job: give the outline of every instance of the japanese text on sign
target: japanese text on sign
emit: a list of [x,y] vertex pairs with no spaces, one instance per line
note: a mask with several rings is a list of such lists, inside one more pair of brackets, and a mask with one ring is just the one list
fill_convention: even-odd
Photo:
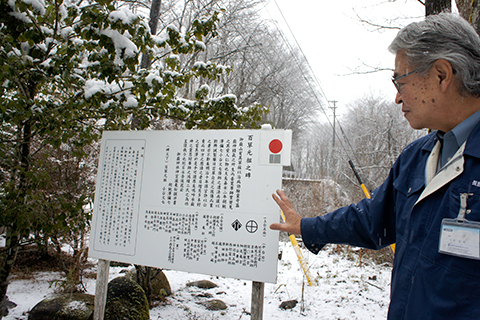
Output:
[[272,192],[281,187],[282,164],[289,158],[290,132],[282,130],[213,130],[209,131],[173,131],[105,132],[103,136],[97,183],[97,194],[93,215],[90,255],[101,259],[121,261],[144,265],[268,282],[275,282],[279,233],[268,229],[268,225],[279,220],[278,208],[271,198]]

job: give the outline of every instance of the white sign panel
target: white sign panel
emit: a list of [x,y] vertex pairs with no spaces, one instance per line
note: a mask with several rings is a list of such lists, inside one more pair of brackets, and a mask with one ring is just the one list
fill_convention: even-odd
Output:
[[89,252],[91,257],[170,269],[272,283],[276,281],[278,250],[278,231],[269,230],[269,224],[279,221],[279,209],[271,197],[272,193],[281,187],[282,166],[290,163],[291,130],[196,130],[190,131],[104,131],[102,141]]

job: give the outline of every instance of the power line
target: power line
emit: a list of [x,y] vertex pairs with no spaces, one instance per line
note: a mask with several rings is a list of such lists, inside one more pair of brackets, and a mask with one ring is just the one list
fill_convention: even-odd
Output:
[[[283,91],[288,92],[295,96],[300,100],[303,100],[303,98],[299,96],[297,92],[293,89],[287,90],[283,85],[283,83],[278,80],[275,73],[271,71],[269,66],[265,63],[264,59],[259,59],[260,63],[268,70],[275,82]],[[278,26],[276,26],[279,33],[283,39],[284,43],[286,43],[289,48],[292,55],[296,61],[300,71],[307,82],[310,87],[310,83],[306,77],[296,58],[290,45],[286,40],[282,32],[278,28]],[[243,40],[248,47],[250,38],[247,40],[244,36],[246,32],[240,32],[238,29],[236,24],[232,24],[235,30],[240,36]],[[316,95],[315,90],[311,89],[320,106],[324,112],[323,108],[317,96]],[[255,72],[256,70],[250,61],[247,59],[246,61]],[[315,123],[313,119],[309,115],[305,115],[306,118]],[[253,52],[257,54],[260,52],[256,50]],[[234,46],[238,50],[238,46]],[[265,54],[261,50],[260,53]],[[242,30],[245,31],[245,29]],[[269,88],[272,89],[274,88]]]
[[[349,158],[349,153],[335,130],[335,120],[340,125],[335,112],[334,113],[333,124],[330,119],[320,99],[317,94],[318,91],[324,99],[329,103],[332,101],[327,100],[326,95],[307,58],[296,38],[276,0],[273,0],[276,6],[294,39],[297,46],[304,60],[307,65],[311,75],[318,90],[316,90],[302,68],[301,64],[298,60],[293,48],[283,32],[275,22],[274,25],[282,39],[284,43],[288,48],[296,64],[313,96],[317,102],[320,109],[325,116],[328,122],[333,129],[334,135],[333,140],[336,137],[345,153]],[[285,88],[282,83],[277,78],[275,73],[271,71],[269,66],[264,61],[264,57],[260,57],[259,61],[271,75],[276,84],[283,90],[292,94],[300,100],[304,100],[296,91],[291,88]],[[236,24],[231,24],[243,40],[248,47],[251,39],[246,39],[245,34],[246,32],[241,32]],[[317,120],[312,119],[311,115],[305,114],[306,119],[310,120],[310,123],[320,128]],[[356,155],[346,135],[343,133],[344,138],[348,143],[353,154]],[[250,61],[246,58],[247,65],[248,63],[253,70],[256,70]],[[255,50],[254,53],[264,55],[264,52]],[[305,128],[313,134],[312,128],[308,126]],[[271,17],[270,13],[266,7],[264,7]],[[238,46],[234,45],[235,49],[239,50]],[[346,161],[341,155],[339,157]],[[219,3],[215,4],[220,8]],[[245,27],[241,29],[245,31]]]
[[[335,144],[335,137],[339,138],[336,132],[335,127],[335,122],[337,122],[341,130],[343,137],[349,146],[353,156],[359,164],[359,161],[353,148],[341,125],[339,121],[336,117],[336,100],[329,101],[326,97],[326,95],[316,75],[291,28],[276,0],[273,0],[281,16],[294,40],[302,55],[307,64],[316,84],[322,95],[326,99],[328,103],[333,103],[334,105],[328,107],[334,109],[333,120],[333,124],[330,120],[327,114],[322,105],[316,96],[315,91],[311,85],[309,80],[304,74],[302,69],[299,68],[303,75],[307,83],[311,89],[329,123],[333,130],[333,148]],[[276,24],[277,29],[280,33],[284,41],[290,49],[292,53],[294,53],[288,41],[284,36],[282,31],[281,31]],[[346,149],[343,143],[338,139],[342,148],[345,152],[346,156],[350,158]],[[314,124],[318,125],[317,123],[313,121]],[[294,56],[296,61],[296,57],[292,54]],[[298,60],[297,63],[298,66]]]
[[[307,64],[316,84],[322,95],[329,103],[333,101],[328,100],[324,91],[319,81],[299,43],[283,13],[276,0],[273,0],[284,21],[303,57]],[[318,101],[319,104],[330,125],[331,125],[335,136],[339,138],[335,131],[335,124],[334,126],[335,121],[340,122],[336,118],[335,112],[334,115],[333,124],[330,120],[326,112],[320,102]],[[276,26],[278,30],[282,35],[282,37],[289,48],[292,50],[290,45],[287,39],[283,36],[283,32]],[[310,82],[304,74],[304,77],[315,96],[316,97],[315,91],[311,85]],[[346,149],[339,139],[341,145],[347,156],[349,155]],[[344,138],[348,141],[349,146],[351,147],[350,143],[345,134]],[[353,148],[351,148],[352,153],[355,153]],[[303,73],[303,70],[300,71]]]

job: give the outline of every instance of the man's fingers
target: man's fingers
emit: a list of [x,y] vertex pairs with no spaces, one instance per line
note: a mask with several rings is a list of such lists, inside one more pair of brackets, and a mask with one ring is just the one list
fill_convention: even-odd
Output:
[[274,223],[270,225],[270,229],[274,230],[278,230],[281,231],[282,224],[278,223]]
[[276,196],[274,193],[274,195],[279,201],[284,202],[289,202],[289,200],[285,193],[281,190],[276,190]]
[[288,229],[287,224],[283,223],[273,223],[270,225],[270,229],[273,230],[288,232],[289,232],[289,227]]
[[285,193],[280,190],[276,190],[276,194],[272,194],[274,201],[278,204],[280,208],[283,212],[285,217],[285,223],[274,223],[270,225],[270,229],[282,231],[294,234],[301,234],[300,225],[301,218],[295,210],[289,199]]
[[[289,207],[291,207],[291,204],[288,198],[284,192],[280,190],[277,190],[277,194],[272,194],[272,196],[275,201],[283,210]],[[277,195],[278,193],[278,197]]]

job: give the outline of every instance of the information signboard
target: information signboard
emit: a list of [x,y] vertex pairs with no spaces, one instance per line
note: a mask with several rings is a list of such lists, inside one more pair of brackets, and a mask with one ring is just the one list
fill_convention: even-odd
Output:
[[291,149],[291,130],[184,130],[178,131],[105,131],[102,138],[89,252],[92,257],[155,267],[272,283],[276,281],[278,249],[278,231],[269,230],[269,224],[279,221],[279,209],[270,195],[281,187],[282,165],[289,165]]

